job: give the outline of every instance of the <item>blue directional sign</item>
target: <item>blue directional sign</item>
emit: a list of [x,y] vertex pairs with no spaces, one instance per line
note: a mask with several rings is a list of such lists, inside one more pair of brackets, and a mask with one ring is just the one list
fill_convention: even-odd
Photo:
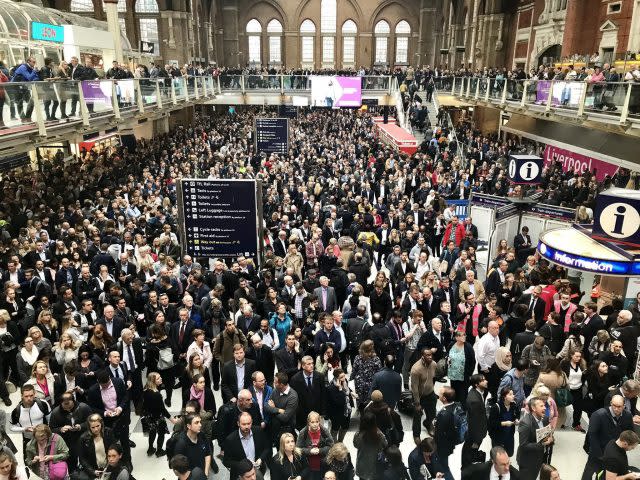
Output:
[[202,179],[182,179],[179,185],[178,195],[180,223],[183,233],[186,253],[193,256],[231,258],[242,256],[257,259],[259,250],[257,203],[258,194],[256,180]]
[[255,123],[256,152],[287,154],[289,149],[289,120],[286,118],[256,118]]

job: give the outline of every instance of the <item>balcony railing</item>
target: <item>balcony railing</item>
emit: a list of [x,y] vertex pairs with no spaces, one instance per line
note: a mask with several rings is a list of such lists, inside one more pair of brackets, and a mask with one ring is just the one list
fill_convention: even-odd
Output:
[[640,122],[640,82],[612,82],[590,83],[583,81],[545,80],[517,80],[493,78],[463,77],[454,78],[440,78],[436,80],[436,86],[440,93],[449,93],[459,98],[480,101],[502,106],[509,105],[539,111],[576,116],[580,118],[589,117],[600,121],[609,122],[613,121],[625,124],[629,122]]
[[[80,81],[8,82],[0,84],[0,136],[27,134],[37,132],[39,136],[47,136],[49,131],[68,123],[89,126],[93,118],[114,119],[171,108],[184,104],[205,102],[224,92],[239,94],[252,93],[310,93],[310,76],[284,75],[223,75],[216,77],[208,76],[153,79],[139,79]],[[392,94],[398,87],[392,76],[365,76],[361,78],[363,92]]]

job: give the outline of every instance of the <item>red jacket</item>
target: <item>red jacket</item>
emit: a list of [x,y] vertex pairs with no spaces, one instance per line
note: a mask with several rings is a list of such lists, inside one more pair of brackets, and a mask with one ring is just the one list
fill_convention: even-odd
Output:
[[[462,223],[458,223],[456,229],[456,234],[455,247],[459,248],[463,238],[465,237],[465,228]],[[450,222],[447,226],[444,233],[443,237],[442,246],[446,246],[449,240],[451,233],[453,223]]]

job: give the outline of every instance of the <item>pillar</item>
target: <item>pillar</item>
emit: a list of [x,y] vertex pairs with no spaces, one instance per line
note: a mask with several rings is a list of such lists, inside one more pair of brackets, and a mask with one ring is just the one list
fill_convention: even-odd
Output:
[[432,5],[432,0],[422,0],[421,4],[420,13],[418,52],[420,55],[420,60],[422,64],[434,65],[436,63],[435,20],[436,9]]
[[469,51],[465,53],[467,53],[468,62],[475,66],[475,54],[477,38],[478,20],[479,0],[473,0],[473,14],[471,26],[470,25],[471,30],[470,41],[468,45]]
[[248,57],[248,52],[241,52],[242,49],[246,49],[245,45],[241,46],[239,40],[238,7],[235,1],[227,0],[223,4],[222,8],[223,14],[223,19],[222,23],[224,26],[223,38],[225,58],[225,65],[236,65],[241,66],[245,64]]
[[584,8],[581,4],[579,6],[580,0],[568,0],[567,5],[562,43],[561,57],[566,57],[571,55],[576,52],[580,52],[584,51],[583,46],[579,45],[580,40],[579,33],[583,28],[580,22],[580,9]]
[[628,42],[627,51],[636,52],[640,51],[640,0],[634,0],[633,10],[631,23],[629,33],[629,38]]
[[104,0],[104,7],[106,14],[108,31],[113,35],[114,43],[114,58],[119,64],[123,62],[123,54],[120,30],[120,23],[119,25],[117,6],[118,0]]

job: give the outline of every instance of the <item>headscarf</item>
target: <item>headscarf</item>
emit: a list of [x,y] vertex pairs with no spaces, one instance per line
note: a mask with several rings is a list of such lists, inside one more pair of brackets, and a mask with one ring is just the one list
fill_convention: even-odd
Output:
[[201,411],[204,411],[205,394],[205,390],[200,390],[200,391],[196,389],[195,385],[192,385],[190,389],[190,400],[197,400],[200,405],[201,409]]
[[[495,361],[500,370],[505,371],[509,371],[512,367],[512,358],[507,359],[507,354],[510,354],[510,350],[505,347],[499,347],[496,351],[495,357]],[[507,362],[508,359],[508,364]]]

